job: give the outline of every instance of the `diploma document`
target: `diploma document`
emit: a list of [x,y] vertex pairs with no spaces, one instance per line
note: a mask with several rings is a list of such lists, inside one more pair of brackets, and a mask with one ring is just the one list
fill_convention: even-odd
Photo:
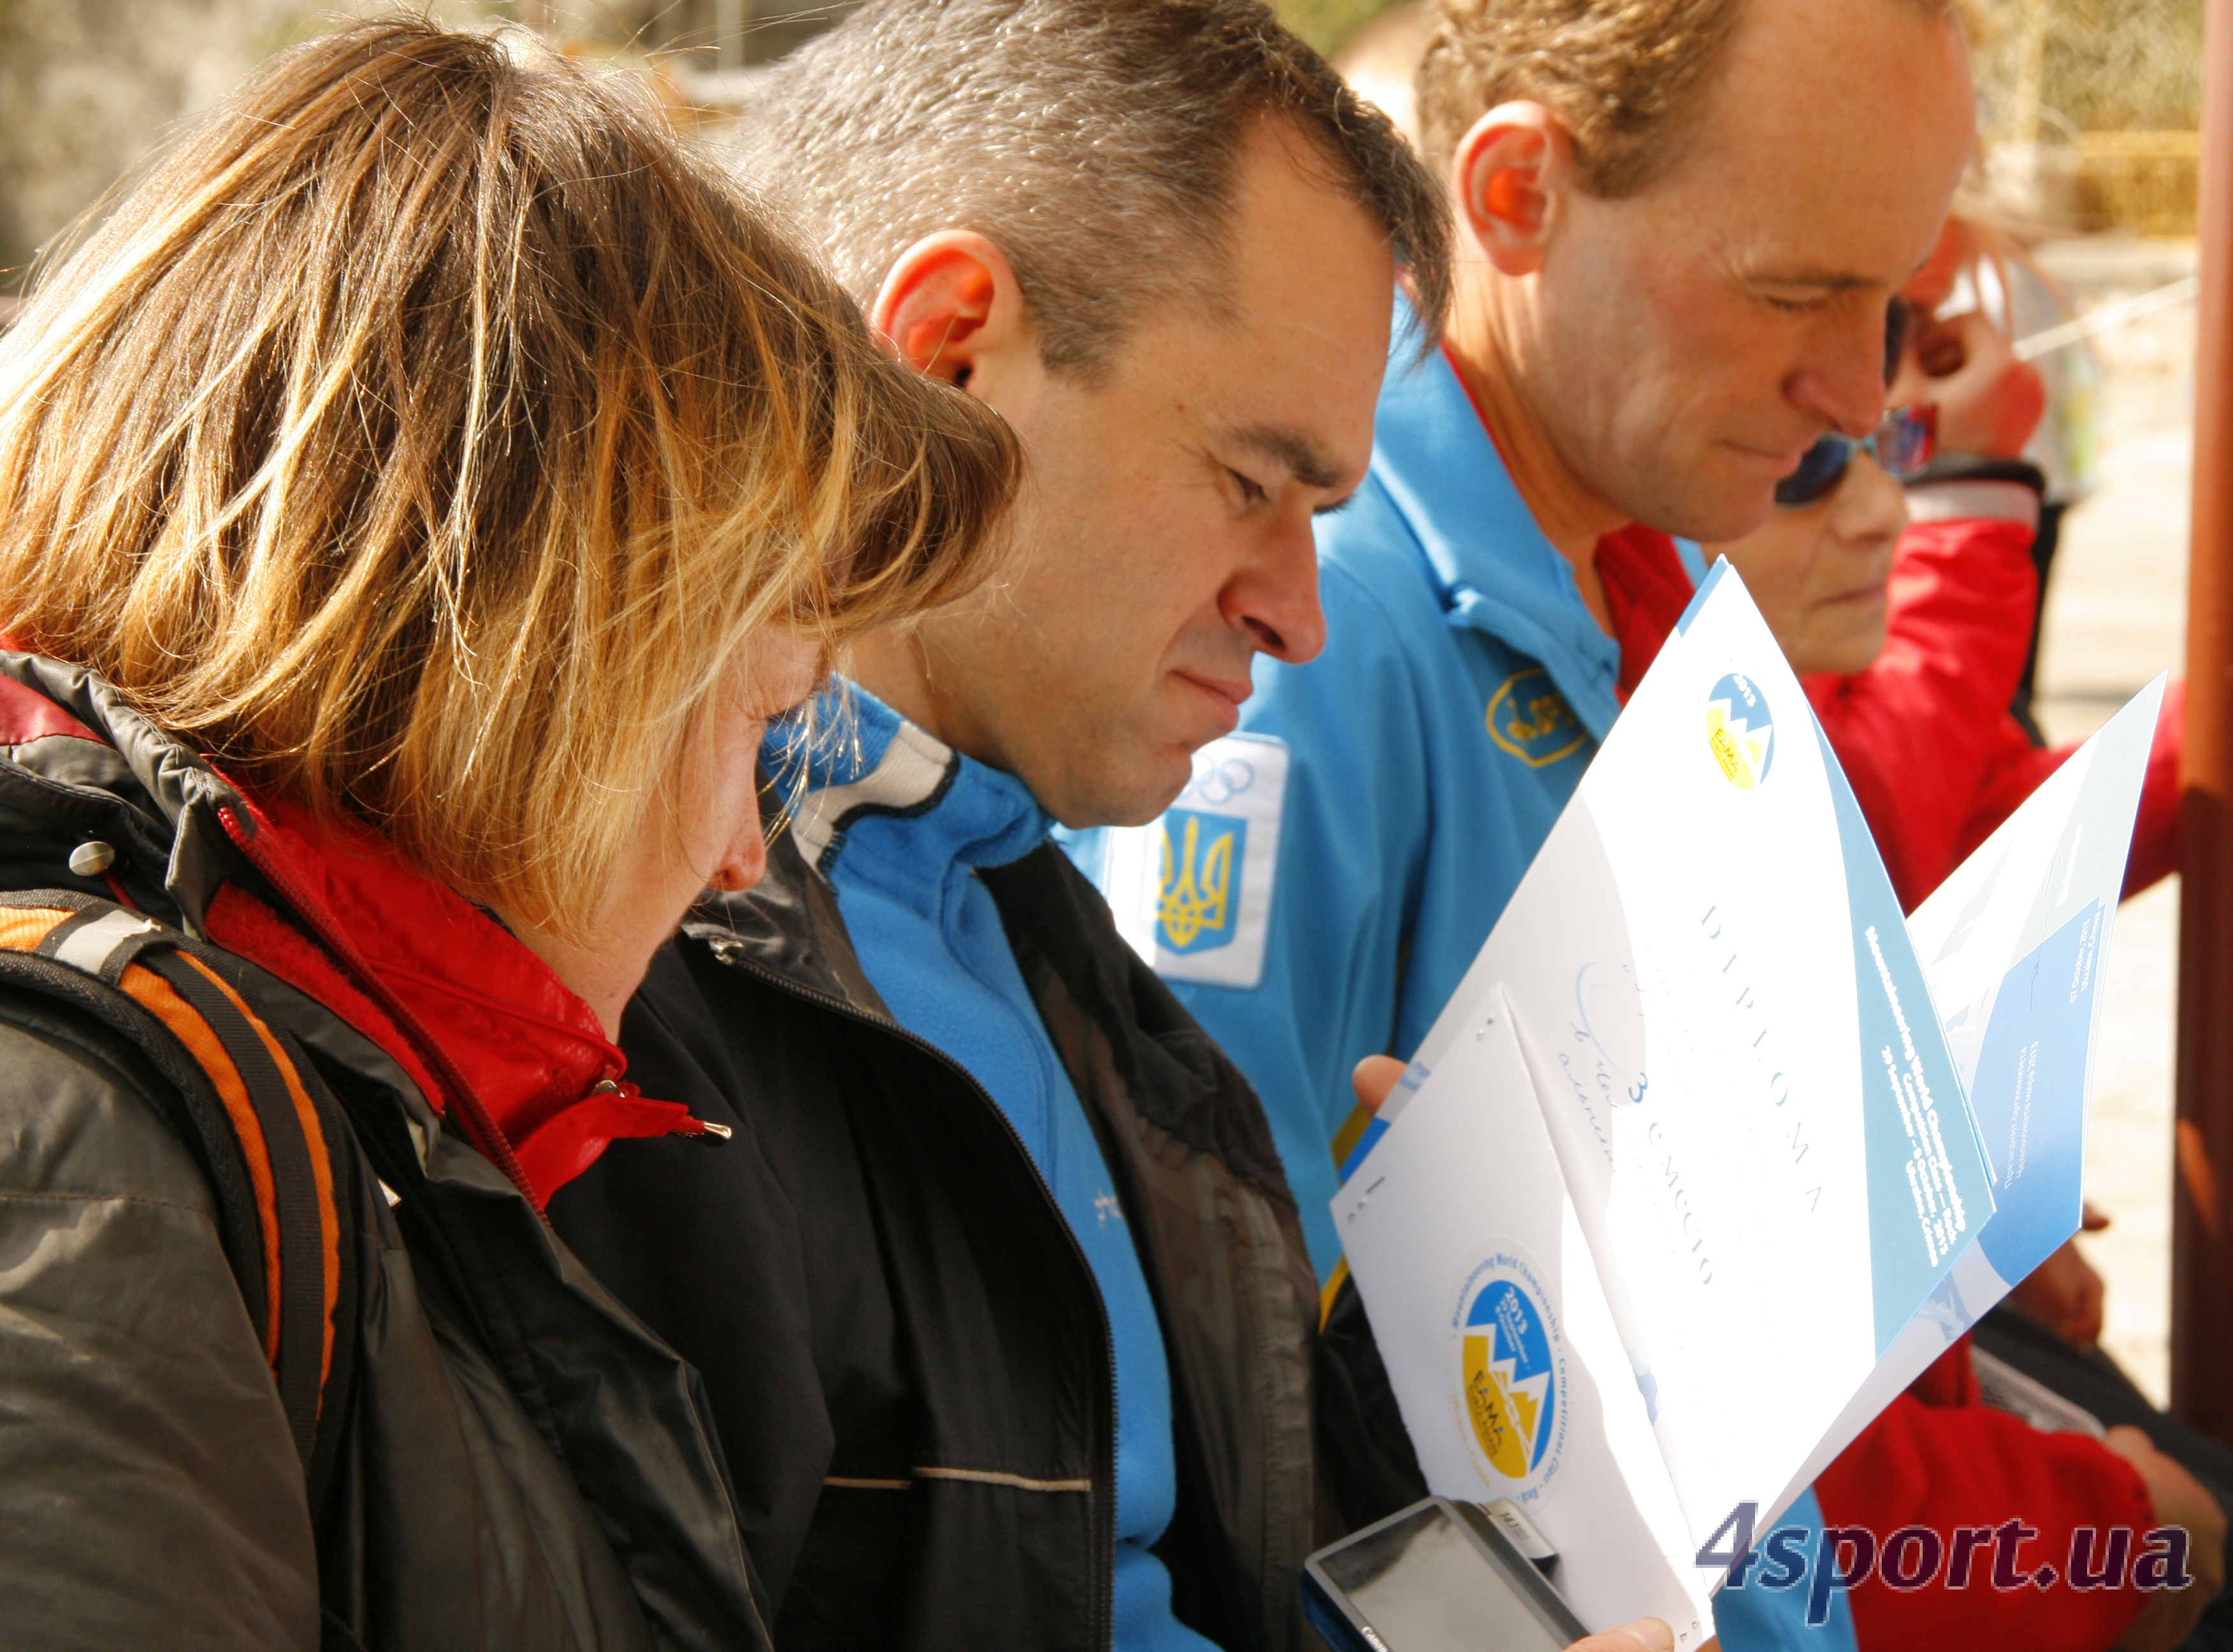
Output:
[[1332,1212],[1422,1470],[1437,1494],[1516,1504],[1560,1555],[1559,1588],[1593,1630],[1651,1614],[1693,1648],[1713,1633],[1709,1599],[1734,1558],[1733,1534],[1761,1533],[1840,1448],[1979,1315],[2078,1227],[2087,1066],[2105,953],[2162,685],[2152,685],[2047,783],[1911,920],[1903,917],[1865,821],[1796,678],[1727,563],[1715,567],[1632,699],[1404,1077],[1350,1155]]

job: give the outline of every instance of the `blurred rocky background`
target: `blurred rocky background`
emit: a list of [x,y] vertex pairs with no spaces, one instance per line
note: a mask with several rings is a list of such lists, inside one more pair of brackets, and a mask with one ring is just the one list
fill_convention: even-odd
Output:
[[[0,0],[0,304],[22,288],[33,259],[176,124],[205,108],[264,56],[355,17],[407,9],[388,0]],[[752,68],[774,59],[850,8],[846,0],[414,0],[410,8],[460,25],[507,19],[536,27],[577,54],[638,61],[664,81],[678,109],[718,112],[745,96]]]

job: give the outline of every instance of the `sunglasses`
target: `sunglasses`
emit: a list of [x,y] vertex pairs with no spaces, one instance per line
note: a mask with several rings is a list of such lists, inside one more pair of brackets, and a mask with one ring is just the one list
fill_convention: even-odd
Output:
[[1936,454],[1937,409],[1933,403],[1892,409],[1872,434],[1858,439],[1833,433],[1822,437],[1803,455],[1795,472],[1775,485],[1774,503],[1781,507],[1797,508],[1815,504],[1829,496],[1843,481],[1855,452],[1866,451],[1891,478],[1904,481],[1923,472]]

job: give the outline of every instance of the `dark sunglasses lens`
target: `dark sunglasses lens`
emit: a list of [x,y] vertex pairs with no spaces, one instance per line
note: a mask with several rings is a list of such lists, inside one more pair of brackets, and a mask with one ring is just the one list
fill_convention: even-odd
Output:
[[1802,458],[1794,473],[1777,484],[1774,498],[1778,505],[1794,507],[1813,504],[1834,490],[1848,467],[1854,444],[1833,433],[1818,440]]
[[1935,455],[1935,406],[1898,409],[1887,420],[1878,438],[1878,450],[1883,467],[1894,478],[1904,480],[1924,470]]

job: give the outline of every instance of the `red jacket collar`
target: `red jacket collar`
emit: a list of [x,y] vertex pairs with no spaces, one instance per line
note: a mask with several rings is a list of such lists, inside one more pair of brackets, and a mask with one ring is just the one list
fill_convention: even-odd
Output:
[[1599,538],[1593,555],[1621,652],[1618,690],[1623,703],[1631,695],[1696,593],[1672,540],[1666,534],[1636,523]]
[[613,1139],[701,1130],[680,1105],[647,1099],[622,1081],[627,1058],[605,1036],[593,1012],[537,956],[492,918],[448,888],[413,870],[381,835],[354,823],[317,820],[291,803],[251,798],[257,861],[296,907],[291,925],[236,885],[221,893],[208,912],[212,937],[306,992],[394,1056],[444,1112],[454,1111],[451,1082],[465,1084],[510,1146],[537,1206],[591,1165]]

